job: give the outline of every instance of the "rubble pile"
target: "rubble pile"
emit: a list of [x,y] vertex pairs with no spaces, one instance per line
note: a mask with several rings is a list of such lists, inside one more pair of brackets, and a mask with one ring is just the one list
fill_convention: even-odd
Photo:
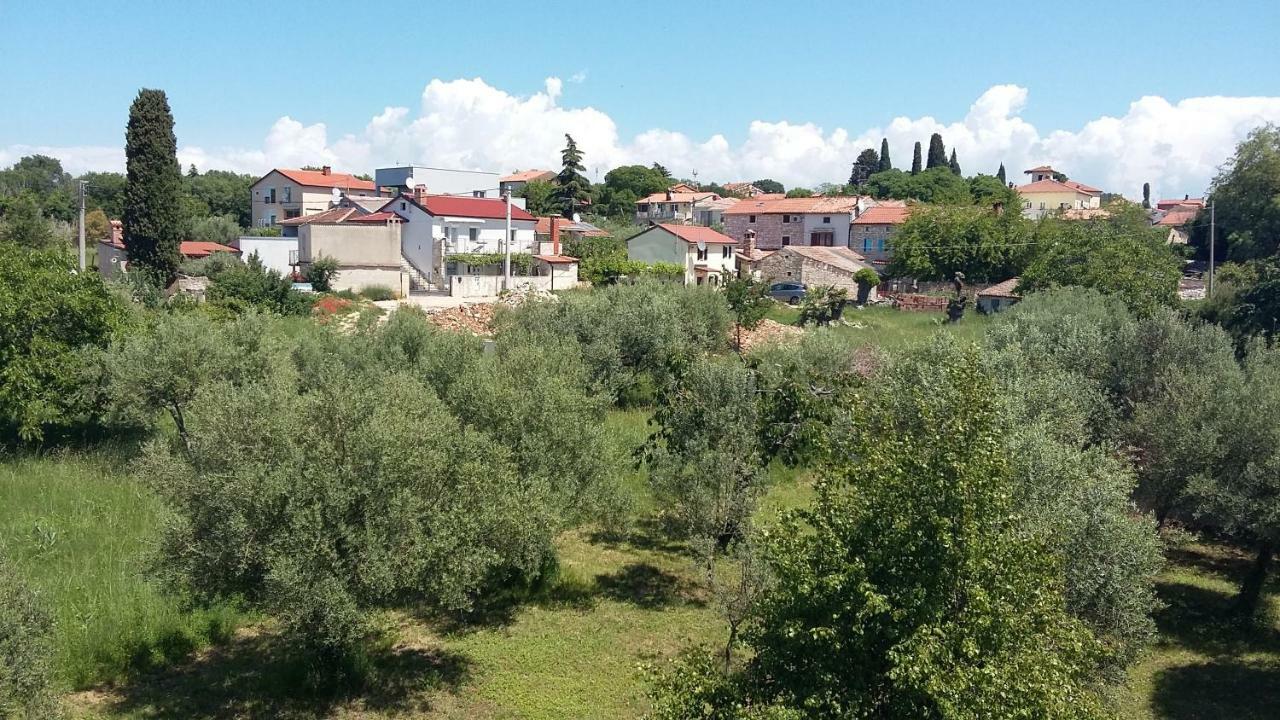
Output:
[[[751,330],[743,328],[741,332],[742,350],[747,351],[764,344],[778,342],[792,342],[796,340],[803,334],[803,330],[798,327],[784,324],[768,319],[763,319],[755,329]],[[731,327],[730,332],[734,332],[735,328]]]
[[427,310],[427,320],[439,328],[456,332],[468,332],[476,335],[485,336],[491,334],[491,327],[494,315],[495,305],[489,304],[474,304],[436,310]]
[[499,303],[513,308],[527,301],[539,302],[544,301],[557,302],[559,298],[549,291],[535,288],[528,284],[518,286],[504,294],[499,298]]

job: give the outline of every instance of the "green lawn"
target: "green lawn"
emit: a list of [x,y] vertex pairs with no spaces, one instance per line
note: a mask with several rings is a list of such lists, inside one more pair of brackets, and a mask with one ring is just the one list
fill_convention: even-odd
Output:
[[1151,653],[1131,669],[1129,683],[1122,700],[1120,717],[1138,720],[1189,720],[1208,719],[1258,720],[1280,717],[1280,581],[1273,575],[1266,603],[1267,617],[1258,627],[1241,627],[1224,619],[1238,582],[1251,558],[1223,544],[1192,543],[1170,551],[1169,565],[1159,579],[1158,590],[1165,607],[1156,615],[1162,638]]
[[[877,347],[890,352],[926,338],[939,330],[950,332],[962,339],[978,341],[991,318],[969,311],[959,323],[947,323],[942,313],[900,311],[887,306],[878,305],[859,308],[851,306],[844,312],[842,320],[832,326],[837,334],[849,338],[855,347]],[[797,324],[800,312],[796,308],[779,303],[769,310],[768,318],[787,325]]]
[[121,467],[123,451],[110,449],[4,459],[0,464],[0,550],[40,595],[57,622],[56,658],[61,682],[71,687],[120,678],[132,671],[163,665],[212,640],[228,636],[237,617],[228,609],[187,613],[143,578],[145,549],[157,530],[158,501],[128,476]]

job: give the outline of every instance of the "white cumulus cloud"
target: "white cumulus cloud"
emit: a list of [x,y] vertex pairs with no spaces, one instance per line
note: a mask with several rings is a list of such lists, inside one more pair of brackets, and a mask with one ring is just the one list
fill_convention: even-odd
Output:
[[[1003,161],[1011,181],[1020,179],[1022,169],[1047,162],[1078,180],[1135,198],[1149,181],[1155,194],[1202,193],[1216,170],[1250,129],[1266,122],[1280,122],[1280,97],[1196,97],[1173,102],[1156,96],[1136,99],[1122,116],[1100,116],[1078,128],[1038,129],[1020,116],[1031,93],[1018,85],[994,85],[977,98],[961,118],[945,121],[931,116],[891,118],[881,126],[852,131],[841,127],[827,129],[798,118],[776,122],[752,121],[742,142],[733,144],[722,133],[699,139],[673,129],[654,128],[623,139],[611,115],[590,106],[573,106],[564,99],[565,81],[550,76],[541,91],[521,96],[493,86],[481,79],[431,80],[424,89],[417,109],[390,105],[377,112],[359,132],[332,137],[326,124],[282,117],[271,126],[259,147],[209,149],[184,145],[178,153],[182,164],[258,173],[273,167],[325,163],[348,171],[369,172],[379,166],[413,163],[433,166],[501,171],[558,167],[565,134],[572,135],[583,151],[592,180],[620,164],[660,162],[677,175],[721,182],[771,177],[791,186],[843,181],[857,153],[887,137],[895,167],[909,168],[914,142],[927,145],[930,133],[940,132],[948,149],[955,148],[963,171],[993,173]],[[35,152],[58,156],[70,172],[123,167],[123,152],[115,147],[34,147],[17,145],[0,149],[0,166]],[[569,77],[573,86],[585,79],[585,72]]]

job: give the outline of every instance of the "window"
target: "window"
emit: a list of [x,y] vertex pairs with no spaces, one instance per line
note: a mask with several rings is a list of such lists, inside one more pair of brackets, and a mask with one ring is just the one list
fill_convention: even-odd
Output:
[[824,216],[823,219],[823,224],[830,224],[831,220],[830,216]]
[[285,214],[285,219],[289,219],[296,218],[300,216],[300,210],[296,209],[286,209]]
[[783,246],[787,246],[791,244],[791,240],[789,236],[783,236],[781,242]]
[[1046,209],[1045,208],[1045,203],[1043,202],[1042,201],[1039,205],[1039,209],[1042,210]]
[[403,202],[400,202],[400,210],[405,212],[406,208],[406,202],[401,201]]
[[697,251],[697,261],[706,261],[708,257],[708,251],[705,249],[701,249]]
[[863,248],[864,252],[871,250],[872,246],[872,238],[866,237],[863,241]]
[[474,190],[473,193],[473,197],[478,198],[482,198],[486,197],[486,192],[483,190]]
[[727,259],[731,257],[732,251],[730,246],[727,245],[722,248],[722,259]]
[[754,215],[749,215],[749,219],[748,222],[751,223],[755,223],[756,221],[756,216]]
[[478,243],[480,239],[480,229],[475,227],[469,227],[468,230],[468,239],[470,243]]
[[1032,206],[1032,202],[1027,200],[1024,204],[1024,209],[1030,209]]
[[818,246],[829,247],[834,245],[834,231],[816,231],[811,234],[810,243],[813,246]]
[[276,199],[276,189],[273,187],[267,189],[266,196],[264,202],[268,204],[274,204]]
[[287,203],[292,203],[292,186],[287,186],[283,188],[283,198],[282,202]]
[[275,213],[271,213],[268,217],[268,225],[273,225],[277,224],[277,216]]

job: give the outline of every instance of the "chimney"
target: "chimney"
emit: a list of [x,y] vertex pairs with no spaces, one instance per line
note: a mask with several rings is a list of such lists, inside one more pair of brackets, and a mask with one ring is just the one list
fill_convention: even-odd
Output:
[[560,226],[561,218],[557,216],[551,218],[550,225],[550,235],[552,246],[552,254],[556,255],[560,255]]
[[669,188],[666,192],[666,200],[670,202],[673,198],[673,196],[672,192]]
[[1184,194],[1184,200],[1189,200],[1189,194]]
[[122,221],[118,220],[110,220],[111,235],[110,236],[111,244],[116,245],[123,245],[123,236]]
[[749,261],[754,261],[755,257],[756,243],[756,231],[752,229],[748,229],[745,233],[746,253]]
[[418,184],[413,189],[413,198],[415,202],[421,205],[427,193],[427,189],[426,185]]
[[327,176],[331,175],[332,171],[331,166],[327,165],[323,165],[321,169],[322,175]]

